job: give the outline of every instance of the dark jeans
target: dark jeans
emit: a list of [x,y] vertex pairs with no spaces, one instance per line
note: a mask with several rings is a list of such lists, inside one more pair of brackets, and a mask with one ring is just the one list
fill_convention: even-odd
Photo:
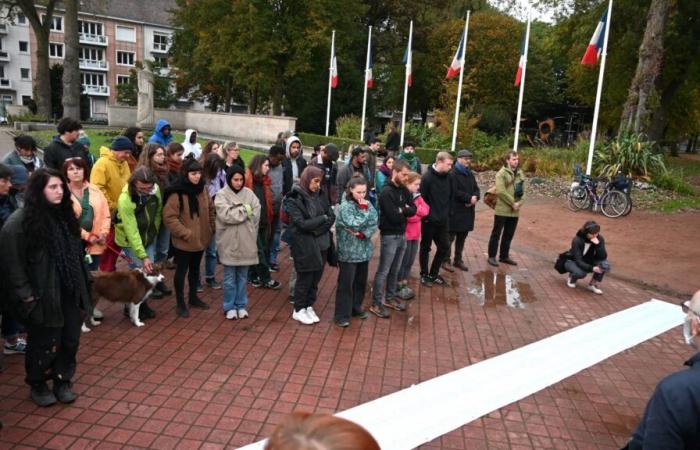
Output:
[[500,239],[500,259],[504,259],[509,258],[509,253],[511,242],[515,233],[518,221],[518,217],[510,217],[495,215],[494,218],[494,224],[489,242],[488,255],[491,258],[495,258],[498,250]]
[[383,304],[385,299],[395,298],[397,295],[397,282],[400,266],[403,260],[403,256],[406,249],[406,239],[404,234],[398,235],[380,235],[380,260],[375,277],[373,287],[373,304],[378,305]]
[[[572,260],[568,260],[565,264],[565,269],[570,273],[570,277],[573,282],[577,281],[576,280],[585,278],[588,273],[592,273],[584,270],[576,264],[576,262]],[[592,278],[597,282],[602,282],[605,272],[601,273],[597,273],[593,272]]]
[[335,312],[334,317],[336,321],[349,320],[353,313],[359,313],[363,310],[362,306],[367,284],[369,261],[357,263],[339,262],[339,272],[336,291]]
[[407,280],[409,276],[417,254],[419,247],[419,240],[408,240],[406,246],[406,248],[398,274],[397,281],[403,281]]
[[[318,286],[323,274],[325,264],[319,271],[301,272],[297,272],[297,276],[294,291],[294,308],[296,312],[311,306],[315,303],[318,291]],[[323,250],[322,255],[322,260],[326,262],[327,252]]]
[[[429,275],[433,277],[437,276],[442,263],[449,257],[450,249],[450,244],[448,228],[447,224],[441,225],[437,225],[423,220],[422,225],[420,248],[419,256],[421,275]],[[428,268],[431,246],[434,241],[437,248],[432,264]]]
[[[463,258],[462,258],[465,242],[469,232],[450,232],[450,243],[455,242],[455,251],[453,261],[455,263],[459,262],[463,262]],[[449,254],[448,256],[448,262],[449,260]]]
[[64,327],[27,326],[27,344],[25,357],[26,383],[33,386],[41,383],[50,378],[63,381],[70,381],[76,372],[76,356],[78,349],[82,322],[75,295],[63,295],[62,310],[64,318]]
[[264,284],[270,281],[271,278],[270,273],[270,269],[268,259],[269,228],[265,227],[258,230],[257,239],[258,257],[259,261],[258,264],[250,267],[248,276],[250,280],[258,280]]
[[185,277],[187,274],[189,289],[189,299],[196,298],[196,290],[198,285],[200,274],[200,267],[203,251],[191,252],[173,248],[176,267],[174,281],[174,285],[176,293],[176,297],[178,304],[184,305],[184,289]]

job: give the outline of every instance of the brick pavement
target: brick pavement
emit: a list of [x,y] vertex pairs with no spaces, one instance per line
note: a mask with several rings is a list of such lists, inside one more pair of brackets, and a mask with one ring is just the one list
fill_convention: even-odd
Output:
[[[275,275],[285,285],[280,292],[250,288],[250,319],[226,322],[221,309],[221,291],[206,290],[203,298],[213,306],[209,311],[194,310],[190,319],[176,319],[174,297],[149,302],[159,315],[142,328],[132,327],[116,305],[105,309],[104,323],[82,337],[74,389],[82,395],[73,405],[38,408],[28,399],[21,356],[6,357],[7,369],[0,376],[0,418],[6,426],[0,433],[0,448],[217,448],[242,446],[267,436],[287,413],[298,410],[334,413],[546,337],[661,295],[610,277],[604,282],[605,296],[596,296],[582,289],[567,289],[563,277],[554,273],[549,262],[527,253],[513,253],[521,265],[494,271],[485,264],[485,242],[479,238],[468,240],[466,252],[470,272],[445,276],[453,281],[452,287],[428,289],[413,283],[419,294],[405,313],[394,312],[390,320],[355,320],[343,331],[332,324],[336,269],[325,271],[316,309],[323,321],[315,326],[303,326],[291,320],[291,306],[287,301],[288,260],[282,256],[282,272]],[[437,439],[421,448],[478,449],[612,449],[621,447],[637,423],[649,395],[660,378],[680,368],[692,351],[682,343],[680,329],[674,329]],[[505,295],[506,282],[521,293],[520,303]],[[505,373],[503,383],[515,374]]]

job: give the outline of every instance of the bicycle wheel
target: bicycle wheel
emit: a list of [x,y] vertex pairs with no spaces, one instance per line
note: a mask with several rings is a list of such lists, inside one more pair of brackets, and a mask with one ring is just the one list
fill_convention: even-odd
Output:
[[628,202],[628,206],[627,208],[623,214],[623,216],[625,216],[629,215],[632,210],[633,205],[631,195],[626,192],[625,193]]
[[624,193],[617,191],[608,191],[603,197],[601,203],[601,209],[604,215],[611,218],[621,217],[629,207],[629,203],[627,197]]
[[571,189],[567,195],[567,205],[571,211],[577,211],[583,209],[587,209],[590,207],[591,199],[589,194],[585,187],[581,186],[576,186]]

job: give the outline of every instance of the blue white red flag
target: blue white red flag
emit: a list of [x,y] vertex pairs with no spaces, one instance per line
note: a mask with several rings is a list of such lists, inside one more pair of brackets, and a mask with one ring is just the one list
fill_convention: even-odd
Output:
[[446,79],[449,79],[456,75],[460,72],[461,68],[462,60],[464,52],[464,43],[465,37],[463,32],[462,34],[458,48],[454,56],[446,75]]
[[607,9],[601,18],[590,41],[585,53],[581,61],[581,64],[586,65],[595,65],[602,52],[604,43],[606,23],[607,21]]
[[514,86],[519,86],[521,82],[523,73],[523,69],[525,65],[525,41],[526,37],[524,34],[521,44],[519,61],[518,66],[516,73],[514,82]]
[[406,71],[408,76],[408,87],[412,87],[413,78],[412,77],[412,50],[409,43],[404,54],[403,63],[406,67]]

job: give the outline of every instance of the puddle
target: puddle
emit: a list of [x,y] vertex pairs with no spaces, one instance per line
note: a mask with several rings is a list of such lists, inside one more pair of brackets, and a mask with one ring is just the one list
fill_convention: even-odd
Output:
[[529,284],[517,281],[512,275],[500,272],[482,271],[474,275],[472,284],[467,290],[468,293],[476,297],[478,305],[486,307],[495,307],[499,305],[504,305],[516,309],[524,309],[526,305],[537,301],[532,289]]

